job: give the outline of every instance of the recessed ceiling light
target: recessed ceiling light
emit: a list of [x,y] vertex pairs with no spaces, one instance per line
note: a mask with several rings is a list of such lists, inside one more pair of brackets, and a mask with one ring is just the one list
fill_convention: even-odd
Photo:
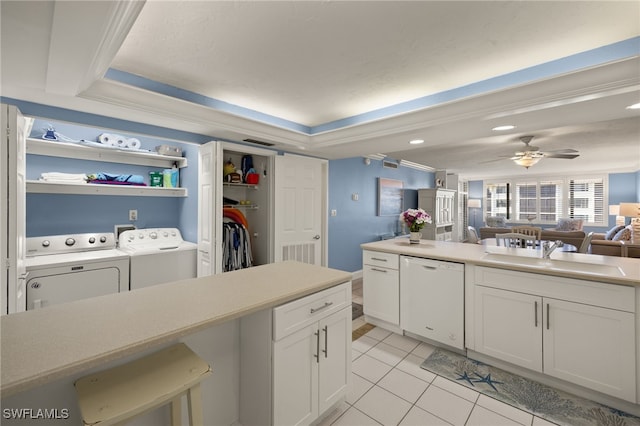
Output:
[[420,139],[415,139],[410,141],[409,142],[409,143],[415,145],[424,143],[424,140]]
[[640,109],[640,103],[637,103],[626,107],[626,109],[630,109],[634,110],[636,109]]
[[517,126],[511,125],[501,125],[503,126],[498,126],[493,128],[492,130],[495,131],[502,131],[511,130],[515,128]]

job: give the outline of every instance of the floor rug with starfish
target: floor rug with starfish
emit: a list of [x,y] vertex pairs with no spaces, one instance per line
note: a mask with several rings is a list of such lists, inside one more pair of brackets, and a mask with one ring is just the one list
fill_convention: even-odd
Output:
[[420,366],[425,369],[520,409],[528,411],[551,422],[561,425],[628,426],[640,426],[640,418],[632,415],[565,392],[520,376],[505,371],[461,355],[443,349],[437,348]]

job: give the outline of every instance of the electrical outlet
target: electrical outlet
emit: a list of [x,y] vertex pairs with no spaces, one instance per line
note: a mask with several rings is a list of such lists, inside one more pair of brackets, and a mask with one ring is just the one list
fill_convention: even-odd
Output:
[[333,217],[337,216],[337,211],[336,209],[332,209],[331,212],[331,216]]
[[136,221],[138,218],[138,214],[137,210],[129,210],[129,220],[132,221]]

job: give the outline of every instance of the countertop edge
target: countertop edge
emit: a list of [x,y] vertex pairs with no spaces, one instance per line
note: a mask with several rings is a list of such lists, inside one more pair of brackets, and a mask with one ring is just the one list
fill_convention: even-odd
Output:
[[[380,241],[364,243],[359,246],[364,250],[386,252],[395,254],[470,264],[478,266],[492,267],[496,268],[552,276],[585,280],[637,287],[640,287],[640,280],[630,276],[620,277],[606,276],[588,273],[588,272],[576,273],[554,270],[542,270],[533,266],[523,265],[511,265],[499,262],[493,262],[478,258],[486,253],[486,247],[466,243],[446,242],[438,242],[429,240],[425,240],[419,245],[399,245],[395,247],[388,244],[384,244],[385,241]],[[438,250],[420,251],[422,249],[435,249],[445,247],[450,244],[457,244],[462,246],[466,250],[474,250],[477,257],[464,257],[459,255],[455,256],[448,254],[439,253]],[[590,254],[587,256],[603,256]],[[640,269],[640,260],[636,260],[639,262],[638,266]]]

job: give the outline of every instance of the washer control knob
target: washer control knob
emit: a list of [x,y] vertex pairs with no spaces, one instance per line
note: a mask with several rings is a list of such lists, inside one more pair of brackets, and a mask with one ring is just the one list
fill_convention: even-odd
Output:
[[103,243],[105,243],[107,241],[107,237],[105,236],[101,236],[100,238],[100,242]]
[[144,236],[141,232],[138,237],[140,239],[144,239]]
[[73,246],[75,243],[76,242],[75,239],[71,238],[67,238],[65,242],[66,245],[69,246]]
[[165,231],[163,234],[164,237],[168,237],[169,233],[168,235],[168,232]]
[[95,243],[96,239],[95,241],[95,237],[90,237],[88,241],[91,244]]
[[50,242],[49,240],[45,240],[42,242],[42,246],[44,247],[48,247],[50,246]]
[[156,232],[151,232],[149,235],[150,238],[153,239],[157,239],[158,236]]

